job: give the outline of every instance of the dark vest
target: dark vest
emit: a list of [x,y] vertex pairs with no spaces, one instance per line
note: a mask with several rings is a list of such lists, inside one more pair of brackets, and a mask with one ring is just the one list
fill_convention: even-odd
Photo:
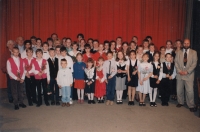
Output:
[[[154,63],[155,62],[152,62],[153,68],[153,75],[155,75],[159,76],[160,68],[159,69],[157,68],[156,67]],[[158,63],[158,66],[161,66],[161,63]]]
[[54,64],[50,58],[46,61],[48,61],[50,74],[50,78],[54,78],[54,80],[57,76],[58,68],[58,58],[55,58],[54,62]]
[[[127,65],[122,66],[120,65],[118,66],[117,64],[117,70],[125,70],[126,66]],[[117,73],[116,75],[117,77],[121,77],[122,78],[126,76],[126,73]]]
[[149,63],[153,61],[153,57],[154,53],[155,53],[154,51],[153,55],[151,54],[150,51],[145,52],[149,55],[149,60],[148,61]]
[[163,62],[163,73],[168,74],[171,76],[173,74],[174,68],[174,63],[169,63],[171,64],[170,68],[172,68],[168,70],[168,69],[165,62]]
[[[136,67],[137,65],[137,58],[134,66],[132,66],[131,61],[130,59],[130,63],[129,70],[129,75],[133,76],[132,75],[132,74],[136,69],[137,71]],[[136,74],[137,76],[137,73]]]

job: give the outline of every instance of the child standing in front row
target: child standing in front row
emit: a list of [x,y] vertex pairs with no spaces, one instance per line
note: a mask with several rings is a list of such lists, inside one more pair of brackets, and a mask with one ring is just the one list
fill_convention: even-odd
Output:
[[107,100],[106,105],[113,105],[114,98],[115,94],[116,78],[117,68],[116,62],[113,58],[113,53],[114,52],[110,51],[107,54],[107,58],[109,59],[105,61],[103,65],[103,72],[105,80],[106,84],[107,82],[106,90],[106,94]]
[[95,86],[96,72],[94,65],[94,60],[91,58],[90,57],[87,61],[87,68],[85,68],[85,81],[86,83],[85,88],[85,92],[88,96],[88,104],[95,104],[94,97]]
[[84,69],[86,68],[86,64],[83,62],[82,61],[83,58],[81,53],[78,53],[76,56],[77,61],[78,62],[74,63],[73,67],[74,71],[73,75],[74,79],[74,88],[77,89],[78,103],[81,103],[81,105],[84,101],[84,90],[85,86],[84,77]]
[[71,89],[73,81],[73,78],[71,70],[68,66],[67,68],[67,60],[65,59],[61,59],[61,67],[63,67],[59,69],[57,76],[57,82],[59,86],[60,89],[61,87],[62,91],[62,107],[66,106],[69,107],[70,105],[70,101]]
[[135,90],[139,91],[139,95],[140,101],[139,106],[146,106],[145,101],[144,103],[146,95],[146,94],[150,93],[150,84],[149,79],[152,74],[153,70],[152,64],[148,63],[149,56],[147,56],[149,55],[145,53],[142,58],[142,62],[143,60],[142,64],[141,62],[138,68],[138,76],[139,80],[138,78],[139,83],[137,89]]
[[98,65],[96,71],[96,76],[95,91],[95,95],[98,99],[98,103],[104,103],[104,101],[103,96],[106,95],[106,86],[105,79],[103,73],[103,65],[104,59],[103,57],[99,57],[98,60]]
[[159,86],[160,82],[162,78],[162,71],[160,70],[162,66],[159,60],[160,57],[158,56],[160,56],[159,52],[155,52],[153,56],[153,62],[151,63],[153,67],[153,73],[151,77],[150,78],[150,82],[151,92],[149,93],[150,101],[150,106],[153,107],[153,106],[155,107],[158,105],[155,102],[157,94],[157,90]]

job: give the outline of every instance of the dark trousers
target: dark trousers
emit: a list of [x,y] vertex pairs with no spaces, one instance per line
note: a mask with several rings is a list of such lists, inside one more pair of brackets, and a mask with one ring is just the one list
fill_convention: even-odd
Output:
[[161,99],[162,103],[168,103],[170,95],[170,90],[172,86],[172,82],[174,81],[167,79],[169,78],[162,78],[161,83],[160,91]]
[[38,104],[41,105],[42,103],[41,86],[42,84],[44,99],[45,103],[48,102],[47,89],[47,78],[44,79],[36,79],[36,83],[38,95]]
[[13,100],[11,89],[11,80],[8,74],[6,72],[7,82],[7,92],[8,98],[9,100]]
[[35,79],[35,77],[34,76],[30,76],[30,78],[25,77],[25,82],[26,86],[25,84],[26,88],[26,93],[29,105],[31,103],[33,102],[31,101],[36,102],[36,87],[35,82],[36,84]]
[[[106,87],[106,94],[107,100],[114,101],[115,96],[115,92],[116,80],[116,76],[114,76],[110,79],[108,79],[108,83]],[[107,74],[107,78],[109,75],[110,74]]]
[[[55,101],[58,102],[59,100],[59,90],[57,82],[54,78],[50,78],[50,89],[52,93],[51,96],[51,101],[57,100]],[[54,94],[56,98],[55,100],[54,98]],[[55,87],[55,91],[54,89]]]
[[176,78],[172,80],[172,86],[171,89],[172,87],[171,91],[172,96],[173,95],[177,95],[176,82]]
[[11,84],[11,88],[13,100],[14,105],[22,104],[23,102],[23,91],[24,87],[23,89],[24,84],[23,83],[19,83],[21,82],[13,79],[10,80]]

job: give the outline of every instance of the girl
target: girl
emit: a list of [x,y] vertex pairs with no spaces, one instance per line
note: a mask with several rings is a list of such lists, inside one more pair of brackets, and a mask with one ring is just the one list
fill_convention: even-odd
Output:
[[72,48],[72,50],[67,53],[71,56],[74,63],[78,60],[76,60],[76,55],[81,52],[77,51],[78,48],[78,44],[77,43],[73,43]]
[[136,48],[136,42],[132,41],[129,43],[130,47],[130,51],[133,50],[137,51],[136,50],[137,46]]
[[135,90],[139,91],[139,95],[140,101],[139,106],[145,106],[147,105],[143,102],[145,101],[146,94],[150,93],[149,77],[152,75],[153,69],[152,65],[149,63],[148,62],[149,57],[148,54],[144,54],[142,58],[142,60],[143,62],[139,65],[138,70],[138,79],[139,77],[138,82],[139,80],[138,84],[139,82],[137,89]]
[[[24,46],[25,50],[21,53],[21,58],[23,59],[27,58],[27,54],[26,50],[33,47],[32,46],[32,45],[30,40],[25,40],[24,42]],[[36,56],[34,51],[33,54],[34,59]]]
[[165,55],[166,49],[163,45],[161,48],[160,46],[160,54],[161,52],[160,57],[160,61],[161,63],[165,62]]
[[130,58],[128,68],[127,66],[128,72],[127,70],[128,76],[128,94],[129,100],[128,105],[134,105],[134,100],[136,89],[136,88],[138,85],[138,73],[137,75],[138,70],[138,66],[140,63],[141,62],[136,59],[136,51],[132,50],[130,53],[130,57],[129,55]]
[[[85,50],[86,46],[85,48],[86,43],[85,45],[85,40],[83,39],[80,40],[80,45],[78,51],[83,54],[85,53]],[[88,45],[90,46],[89,43]],[[91,50],[91,47],[90,48]]]
[[55,48],[53,46],[53,39],[51,38],[49,38],[48,37],[47,42],[49,45],[49,49],[51,48]]
[[35,47],[35,51],[34,52],[38,49],[42,49],[42,40],[39,38],[36,39],[36,43],[37,45]]
[[126,59],[130,58],[128,57],[129,53],[129,49],[128,42],[123,42],[122,45],[122,51],[124,54]]
[[83,62],[85,62],[86,63],[88,59],[93,57],[93,54],[89,51],[91,51],[91,48],[89,44],[85,44],[84,48],[85,46],[85,52],[87,53],[83,54]]
[[81,104],[85,101],[83,100],[84,98],[84,90],[85,86],[84,77],[84,71],[86,67],[86,65],[83,61],[82,63],[82,54],[80,53],[78,53],[76,57],[77,61],[78,62],[74,63],[73,67],[74,71],[73,75],[74,81],[74,88],[77,89],[78,103],[82,103]]
[[150,101],[150,106],[153,107],[153,106],[156,107],[157,105],[155,102],[155,101],[157,94],[157,89],[159,86],[160,82],[162,78],[162,73],[160,69],[161,68],[161,64],[159,60],[159,56],[160,56],[159,52],[155,52],[153,56],[153,60],[152,64],[153,68],[153,73],[151,77],[150,78],[150,82],[151,92],[149,93]]
[[173,50],[172,45],[172,41],[171,40],[167,40],[166,43],[166,50],[165,54],[170,53],[171,54]]
[[99,46],[98,51],[94,54],[93,58],[95,62],[95,66],[97,64],[98,66],[98,63],[97,62],[99,57],[103,57],[105,61],[107,58],[106,53],[103,52],[104,46],[103,44],[99,44]]
[[85,89],[85,93],[87,93],[88,97],[88,104],[95,104],[94,97],[95,86],[96,72],[94,65],[94,60],[91,58],[90,57],[87,61],[87,68],[85,68],[85,80],[86,84]]
[[111,41],[110,43],[109,52],[110,50],[113,54],[113,58],[115,61],[116,57],[116,42],[115,41]]
[[142,61],[143,51],[143,47],[142,46],[138,46],[137,53],[136,57],[138,61],[139,60],[141,63]]
[[96,76],[95,91],[95,95],[98,99],[98,103],[104,103],[104,101],[103,96],[106,95],[106,84],[104,80],[105,80],[103,73],[103,65],[104,59],[103,57],[99,57],[98,62],[99,65],[98,66],[96,72]]
[[144,40],[143,41],[143,45],[142,43],[143,47],[143,53],[147,53],[145,52],[149,51],[149,47],[148,49],[149,45],[149,41],[146,39]]
[[116,63],[117,67],[116,82],[116,88],[115,86],[117,97],[117,104],[121,104],[123,103],[122,100],[123,90],[127,89],[126,88],[125,82],[126,80],[127,66],[126,62],[127,64],[125,56],[122,51],[119,51],[117,54]]
[[182,40],[178,39],[179,40],[176,40],[174,47],[175,53],[176,53],[182,49]]
[[104,53],[107,53],[109,50],[109,41],[105,40],[104,43]]

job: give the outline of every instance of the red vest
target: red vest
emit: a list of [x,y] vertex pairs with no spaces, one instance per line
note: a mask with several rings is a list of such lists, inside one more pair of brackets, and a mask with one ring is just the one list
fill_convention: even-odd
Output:
[[[34,59],[33,64],[35,68],[35,70],[39,71],[40,72],[41,72],[43,68],[43,70],[46,69],[46,67],[47,61],[44,59],[42,59],[42,65],[41,69],[36,59]],[[47,74],[45,73],[43,74],[41,75],[43,76],[39,76],[38,74],[35,75],[35,79],[43,79],[47,78]]]
[[[23,59],[25,65],[25,69],[26,71],[30,71],[32,68],[33,60],[34,62],[35,58],[32,59],[30,64],[29,66],[28,59],[26,58]],[[30,73],[30,76],[34,76],[34,73]]]
[[[15,63],[13,58],[10,58],[8,60],[10,62],[10,65],[11,65],[11,71],[14,75],[16,75],[17,77],[20,76],[21,79],[24,72],[24,68],[23,68],[23,60],[21,58],[18,59],[20,60],[20,66],[19,66],[19,70],[15,62]],[[14,79],[12,77],[9,78]],[[18,72],[20,72],[18,73]],[[20,74],[19,73],[20,73]],[[19,75],[18,74],[19,74]]]

